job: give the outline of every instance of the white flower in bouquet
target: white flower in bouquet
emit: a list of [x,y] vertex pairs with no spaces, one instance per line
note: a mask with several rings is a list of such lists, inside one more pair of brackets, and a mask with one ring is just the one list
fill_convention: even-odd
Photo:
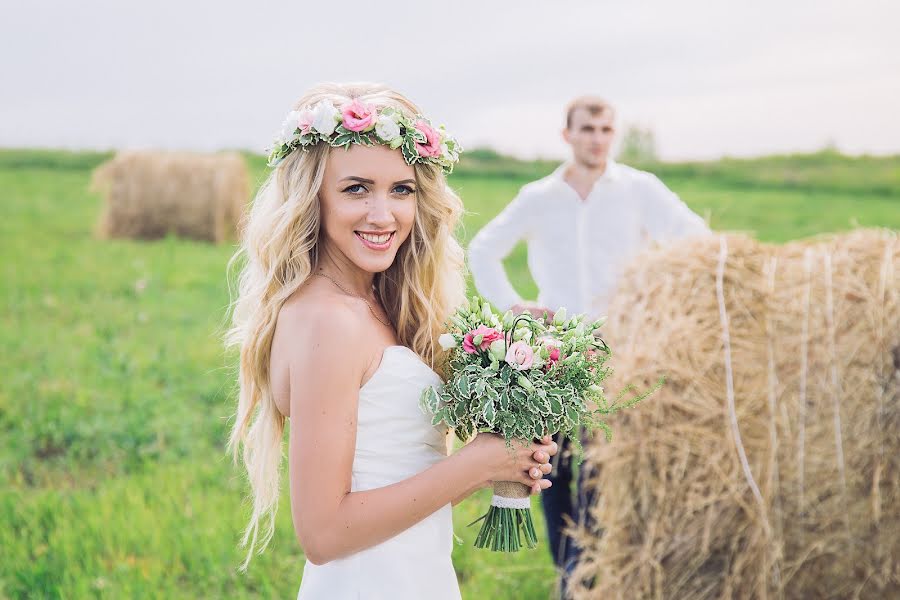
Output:
[[558,326],[562,326],[566,323],[566,319],[567,313],[564,306],[554,313],[553,324]]
[[513,335],[513,341],[530,341],[532,337],[532,332],[530,328],[524,327],[519,327],[514,330]]
[[490,356],[493,360],[500,361],[504,361],[507,353],[505,340],[501,339],[493,341],[489,348],[489,352]]
[[493,312],[489,304],[485,304],[482,306],[481,317],[484,322],[489,322],[493,319],[495,319]]
[[440,335],[438,341],[442,349],[446,351],[451,349],[457,346],[457,342],[455,337],[449,333],[445,333]]

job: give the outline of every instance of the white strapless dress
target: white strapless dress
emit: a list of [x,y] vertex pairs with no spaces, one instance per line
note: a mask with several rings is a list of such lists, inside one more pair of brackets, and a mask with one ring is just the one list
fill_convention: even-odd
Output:
[[[420,410],[419,399],[423,388],[441,385],[441,379],[410,349],[403,346],[389,346],[384,351],[379,367],[359,392],[357,435],[352,474],[351,491],[362,491],[383,487],[408,478],[428,468],[446,456],[446,430],[431,425],[431,417]],[[344,558],[320,566],[306,561],[297,600],[459,600],[461,596],[451,558],[453,540],[452,511],[450,503],[417,524],[382,543]]]

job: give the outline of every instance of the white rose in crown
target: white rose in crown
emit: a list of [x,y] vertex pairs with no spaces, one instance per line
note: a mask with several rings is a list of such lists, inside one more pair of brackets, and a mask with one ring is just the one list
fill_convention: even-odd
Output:
[[299,120],[301,114],[300,111],[291,111],[287,116],[282,125],[279,139],[284,143],[290,143],[297,137],[296,132],[298,128]]
[[334,131],[337,125],[341,120],[340,112],[328,101],[321,101],[313,107],[313,114],[312,129],[325,136],[330,136]]
[[392,115],[382,115],[378,117],[375,127],[376,135],[383,141],[389,143],[399,138],[401,134],[400,126],[395,120]]

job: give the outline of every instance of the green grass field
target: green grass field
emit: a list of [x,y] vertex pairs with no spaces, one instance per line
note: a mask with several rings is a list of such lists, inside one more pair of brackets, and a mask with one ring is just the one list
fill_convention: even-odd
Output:
[[[285,495],[274,542],[245,575],[235,571],[243,555],[236,546],[246,516],[245,487],[223,448],[233,403],[233,357],[223,354],[220,339],[228,298],[224,267],[233,249],[171,238],[155,242],[101,241],[91,236],[101,203],[88,189],[90,170],[107,156],[103,154],[0,150],[0,254],[3,258],[0,414],[0,598],[292,598],[297,592],[304,559],[294,537]],[[716,229],[752,231],[761,239],[777,242],[858,225],[900,228],[900,158],[854,159],[822,153],[809,156],[657,166],[652,168]],[[509,556],[473,550],[474,528],[465,528],[486,506],[486,492],[455,508],[456,533],[463,539],[453,552],[464,598],[546,599],[555,576],[546,547]],[[520,186],[554,167],[548,163],[522,163],[479,151],[450,180],[469,208],[462,236],[466,240],[513,197]],[[526,272],[524,247],[518,247],[509,260],[508,268],[520,292],[530,297],[535,289]],[[262,160],[249,156],[254,174],[263,176]],[[537,509],[539,534],[543,540],[543,524]]]

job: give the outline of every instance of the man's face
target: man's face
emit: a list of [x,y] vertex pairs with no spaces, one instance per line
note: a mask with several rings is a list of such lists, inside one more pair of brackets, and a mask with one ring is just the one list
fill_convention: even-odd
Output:
[[572,147],[574,162],[590,168],[602,167],[606,162],[615,133],[612,111],[607,110],[593,116],[588,108],[578,108],[573,112],[570,126],[563,130],[564,140]]

